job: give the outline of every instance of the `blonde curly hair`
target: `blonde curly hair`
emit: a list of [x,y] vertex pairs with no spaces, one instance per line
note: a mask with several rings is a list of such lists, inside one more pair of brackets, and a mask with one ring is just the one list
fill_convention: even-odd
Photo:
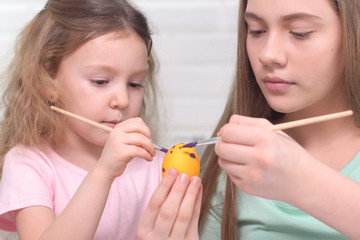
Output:
[[55,88],[53,79],[56,75],[63,58],[90,40],[110,32],[133,31],[142,39],[148,48],[149,55],[148,59],[149,69],[149,76],[145,88],[145,93],[141,115],[151,128],[156,122],[157,111],[156,106],[155,62],[151,48],[151,33],[146,18],[141,12],[124,0],[88,0],[84,1],[62,0],[49,0],[43,10],[40,11],[18,36],[14,56],[3,78],[7,87],[4,92],[2,104],[3,118],[0,123],[0,177],[5,154],[14,146],[20,144],[31,146],[37,146],[44,141],[55,147],[61,141],[63,129],[66,123],[63,116],[54,112],[48,107],[52,104],[61,104],[61,95],[58,102],[52,103],[49,99],[51,93]]

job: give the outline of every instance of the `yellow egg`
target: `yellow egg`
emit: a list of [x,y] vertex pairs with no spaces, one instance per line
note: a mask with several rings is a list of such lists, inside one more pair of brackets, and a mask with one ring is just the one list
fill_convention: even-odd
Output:
[[165,156],[163,160],[162,169],[162,176],[164,176],[167,170],[171,168],[175,168],[177,169],[179,173],[185,173],[189,175],[190,177],[194,176],[198,176],[200,171],[200,163],[198,155],[194,148],[182,148],[182,146],[186,144],[180,143],[175,145],[170,149],[169,149]]

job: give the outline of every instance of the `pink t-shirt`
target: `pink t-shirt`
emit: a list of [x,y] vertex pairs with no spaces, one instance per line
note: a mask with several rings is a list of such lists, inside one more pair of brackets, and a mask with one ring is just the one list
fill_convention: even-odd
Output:
[[[37,205],[49,207],[58,216],[66,206],[87,174],[86,171],[72,164],[65,160],[49,147],[44,152],[36,148],[30,148],[22,146],[17,146],[10,150],[5,157],[2,180],[0,182],[0,229],[11,231],[16,231],[14,210]],[[121,176],[115,179],[112,185],[104,211],[94,239],[136,239],[136,231],[138,223],[147,204],[152,194],[160,182],[161,178],[161,165],[164,154],[158,151],[152,162],[148,162],[140,158],[136,158],[129,162],[125,171]]]

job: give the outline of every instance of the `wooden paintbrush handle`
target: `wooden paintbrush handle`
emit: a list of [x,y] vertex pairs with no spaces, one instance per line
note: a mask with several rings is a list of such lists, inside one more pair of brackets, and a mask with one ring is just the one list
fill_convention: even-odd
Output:
[[75,114],[59,108],[54,106],[51,106],[50,108],[55,111],[71,117],[79,120],[89,124],[96,127],[100,128],[108,132],[111,132],[112,128],[99,123],[88,119]]
[[332,120],[340,118],[347,117],[353,115],[353,111],[352,110],[348,110],[348,111],[341,112],[330,114],[320,116],[316,117],[308,118],[300,120],[283,123],[275,125],[274,125],[270,128],[273,130],[283,130],[287,129],[316,123],[325,121]]

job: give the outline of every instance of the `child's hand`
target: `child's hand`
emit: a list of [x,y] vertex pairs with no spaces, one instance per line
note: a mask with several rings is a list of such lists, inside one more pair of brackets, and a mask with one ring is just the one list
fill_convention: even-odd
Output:
[[154,155],[155,157],[155,151],[151,139],[151,133],[149,128],[145,124],[141,118],[131,118],[116,125],[110,133],[103,150],[100,158],[97,164],[109,177],[112,180],[122,174],[125,170],[127,163],[135,157],[139,157],[151,162]]
[[148,240],[157,239],[185,239],[194,240],[199,239],[198,228],[198,224],[201,204],[202,190],[201,179],[197,176],[192,177],[191,179],[185,174],[177,175],[177,170],[172,168],[165,175],[162,181],[157,189],[154,193],[147,207],[139,224],[138,231],[138,238]]
[[[215,151],[219,158],[219,165],[223,168],[234,183],[243,191],[249,194],[271,199],[291,202],[300,191],[299,186],[308,178],[303,174],[309,171],[316,160],[297,143],[287,135],[280,131],[274,131],[270,129],[271,123],[266,120],[246,117],[234,115],[228,124],[224,125],[218,133],[222,140],[216,144]],[[303,171],[304,167],[308,170]]]

